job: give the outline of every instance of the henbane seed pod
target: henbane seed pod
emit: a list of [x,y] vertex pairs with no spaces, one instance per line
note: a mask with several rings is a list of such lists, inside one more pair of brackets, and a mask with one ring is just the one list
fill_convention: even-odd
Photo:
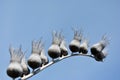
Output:
[[21,61],[23,57],[23,54],[20,53],[20,48],[18,49],[14,49],[11,47],[10,46],[9,50],[11,57],[10,63],[7,69],[7,75],[14,79],[21,76],[23,72],[23,69],[21,65]]
[[43,48],[40,54],[41,59],[42,61],[42,65],[44,65],[48,64],[49,61],[47,56],[45,54],[45,50]]
[[61,52],[60,48],[59,44],[60,46],[60,33],[58,32],[53,32],[52,39],[52,44],[49,48],[48,51],[48,55],[53,59],[60,57]]
[[101,53],[104,48],[109,44],[109,42],[106,36],[103,36],[101,40],[102,41],[100,41],[92,46],[91,49],[91,54],[96,55],[98,54],[96,53]]
[[25,56],[22,58],[21,65],[23,69],[23,72],[22,77],[29,74],[30,72],[30,70],[28,66],[26,61]]
[[42,49],[41,48],[41,40],[39,41],[33,41],[32,44],[32,52],[28,60],[28,64],[33,70],[37,68],[42,66],[42,61],[40,57],[40,53]]
[[94,56],[96,61],[103,61],[104,59],[105,58],[106,58],[108,54],[107,51],[103,50],[103,51],[99,53]]
[[83,42],[80,46],[79,53],[85,54],[89,53],[88,52],[89,43],[88,40],[84,39],[86,40],[83,40]]
[[73,52],[79,52],[80,44],[80,43],[82,39],[82,34],[81,30],[74,30],[74,37],[72,41],[70,42],[69,47],[72,53]]
[[61,35],[61,39],[60,46],[61,53],[60,57],[65,56],[69,55],[68,54],[68,51],[67,46],[65,41],[64,36]]

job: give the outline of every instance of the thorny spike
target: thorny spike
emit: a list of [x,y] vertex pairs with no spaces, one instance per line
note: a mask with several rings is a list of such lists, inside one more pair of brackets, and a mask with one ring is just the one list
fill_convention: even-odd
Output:
[[22,59],[24,56],[25,55],[22,51],[21,46],[20,47],[17,52],[18,52],[21,60],[22,60]]
[[53,31],[52,34],[53,39],[56,35],[56,31]]
[[74,32],[74,39],[81,41],[83,36],[83,34],[82,29],[78,29],[72,28],[72,29]]
[[22,58],[22,62],[23,62],[27,65],[25,54],[25,52]]
[[100,41],[101,45],[105,47],[109,44],[109,40],[106,35],[103,35]]
[[37,41],[36,40],[36,44],[38,49],[41,48],[42,44],[42,39],[41,39]]
[[88,47],[89,47],[89,43],[90,43],[88,39],[84,38],[83,37],[83,42],[86,42]]
[[106,45],[110,44],[109,43],[109,39],[107,37],[105,33],[104,35],[103,35],[101,40],[105,42]]
[[11,59],[12,59],[12,57],[14,49],[10,46],[9,50]]
[[41,39],[37,41],[32,41],[32,47],[34,52],[34,49],[39,51],[39,53],[42,49],[44,45],[42,42],[42,39]]
[[53,31],[52,34],[52,44],[56,44],[59,45],[61,40],[61,32],[59,32]]
[[13,49],[11,46],[9,50],[10,52],[11,58],[10,63],[12,61],[21,62],[22,59],[24,55],[22,51],[21,52],[21,47],[18,49]]

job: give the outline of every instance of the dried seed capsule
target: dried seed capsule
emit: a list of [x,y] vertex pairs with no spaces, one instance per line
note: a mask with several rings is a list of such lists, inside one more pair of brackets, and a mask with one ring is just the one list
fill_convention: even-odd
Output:
[[29,70],[25,57],[25,55],[22,59],[21,65],[23,69],[23,71],[22,78],[24,75],[28,75],[30,72],[30,68]]
[[65,40],[64,39],[63,37],[61,40],[60,47],[61,53],[60,57],[68,55],[68,51]]
[[100,42],[99,42],[95,44],[91,47],[91,54],[96,55],[98,54],[96,53],[101,53],[104,48],[109,44],[109,42],[106,36],[103,36]]
[[40,55],[42,62],[43,66],[44,65],[48,64],[49,61],[48,58],[45,54],[45,50],[43,48]]
[[79,52],[80,45],[81,39],[82,41],[82,32],[78,30],[74,30],[74,37],[72,41],[70,42],[69,47],[71,51],[72,52]]
[[103,61],[104,57],[105,59],[107,55],[107,52],[103,51],[100,53],[99,53],[95,56],[95,60],[98,61]]
[[33,70],[37,68],[42,66],[42,61],[39,54],[37,54],[33,53],[33,55],[32,53],[28,60],[28,64]]
[[14,79],[21,76],[23,72],[23,69],[21,65],[21,61],[23,57],[23,54],[21,54],[20,49],[21,48],[17,49],[14,49],[10,47],[9,49],[11,57],[10,63],[7,69],[7,75]]
[[8,67],[7,70],[7,75],[14,79],[18,77],[22,76],[23,70],[21,65],[19,64],[21,63],[15,62],[11,62]]
[[88,40],[84,40],[82,44],[80,46],[79,53],[86,54],[88,53],[88,49],[89,45]]
[[54,59],[60,57],[61,51],[59,46],[55,44],[53,44],[49,47],[48,51],[48,55],[52,58]]
[[48,51],[48,55],[53,59],[60,57],[61,52],[60,48],[59,44],[60,46],[60,33],[56,32],[53,32],[52,39],[52,44],[49,48]]
[[33,70],[37,68],[42,66],[42,61],[40,57],[40,53],[42,49],[41,48],[42,44],[41,46],[41,40],[39,41],[35,41],[37,42],[33,41],[32,44],[32,52],[28,60],[28,64]]

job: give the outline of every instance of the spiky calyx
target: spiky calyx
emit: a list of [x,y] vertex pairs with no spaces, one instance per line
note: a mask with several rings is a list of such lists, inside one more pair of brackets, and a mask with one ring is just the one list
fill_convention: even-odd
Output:
[[11,47],[10,46],[9,50],[11,58],[10,62],[16,62],[21,63],[22,59],[24,55],[21,50],[21,46],[19,49],[15,49]]
[[106,35],[103,35],[100,42],[99,42],[102,48],[102,50],[109,44],[109,40]]
[[81,42],[81,41],[83,38],[83,34],[81,29],[73,29],[74,33],[74,38],[73,39],[77,40]]
[[40,54],[41,50],[43,49],[43,45],[42,40],[37,40],[39,41],[32,41],[32,53],[35,54]]
[[61,33],[59,32],[53,31],[52,36],[52,44],[60,45],[61,39]]

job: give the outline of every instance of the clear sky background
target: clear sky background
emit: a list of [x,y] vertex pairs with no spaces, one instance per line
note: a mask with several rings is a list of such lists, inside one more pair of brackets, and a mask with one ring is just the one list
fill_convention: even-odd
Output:
[[45,43],[46,54],[48,49],[48,48],[51,44],[51,40],[52,38],[51,33],[54,29],[58,31],[62,30],[68,45],[73,38],[73,32],[71,28],[72,27],[82,28],[85,36],[90,40],[90,45],[94,44],[100,40],[102,35],[106,33],[107,33],[110,38],[110,45],[106,48],[108,48],[109,55],[108,56],[103,63],[99,62],[97,62],[93,59],[86,57],[72,57],[64,60],[58,63],[53,65],[40,73],[29,79],[30,80],[84,80],[120,80],[120,55],[119,51],[120,45],[120,36],[119,38],[120,30],[120,1],[118,0],[0,0],[0,56],[0,80],[10,80],[11,78],[7,76],[6,71],[7,66],[8,68],[10,57],[9,51],[9,47],[10,43],[13,47],[18,48],[21,44],[22,46],[23,52],[27,50],[26,57],[28,58],[31,53],[31,44],[32,40],[39,40],[42,36]]

